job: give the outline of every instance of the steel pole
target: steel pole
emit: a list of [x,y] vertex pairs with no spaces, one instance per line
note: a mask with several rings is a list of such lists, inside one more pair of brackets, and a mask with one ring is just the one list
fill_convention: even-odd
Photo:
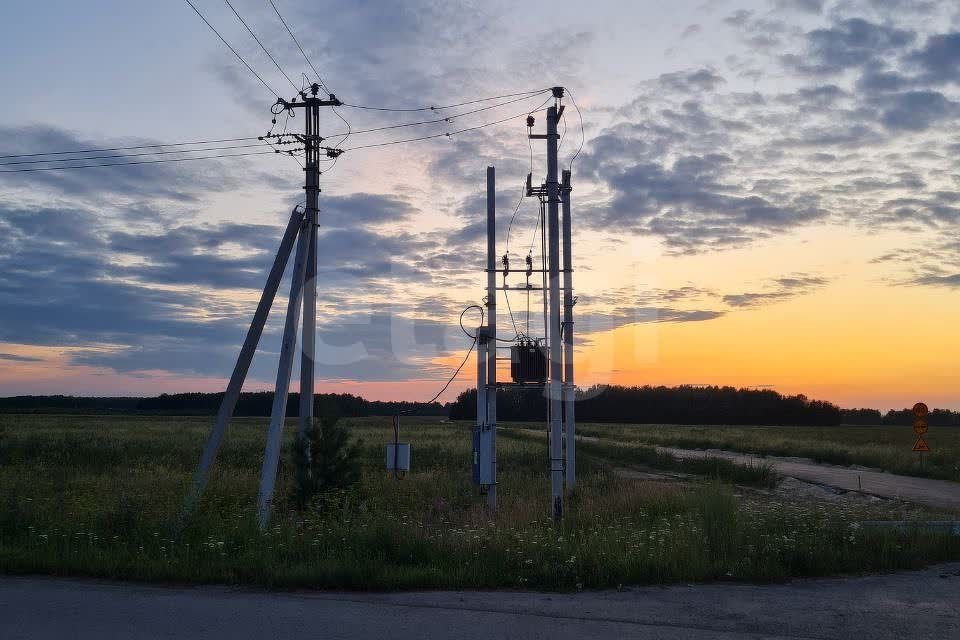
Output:
[[561,385],[562,381],[562,359],[560,329],[560,280],[559,276],[560,254],[558,162],[558,140],[557,129],[558,111],[556,105],[547,109],[547,202],[549,293],[549,364],[550,444],[552,514],[555,521],[559,521],[563,514],[563,461]]
[[304,214],[297,205],[293,210],[255,312],[213,425],[203,450],[199,464],[193,480],[192,490],[187,499],[187,509],[200,497],[207,484],[210,469],[217,454],[227,425],[234,411],[253,357],[255,353],[297,235],[303,222]]
[[575,457],[575,413],[574,409],[575,395],[573,341],[574,335],[572,270],[573,266],[572,253],[572,226],[570,205],[571,195],[571,171],[565,169],[562,173],[561,197],[563,248],[563,284],[564,288],[563,337],[564,380],[563,388],[564,400],[564,410],[563,414],[565,439],[566,488],[569,493],[575,490]]
[[291,278],[291,284],[274,396],[261,476],[258,499],[258,516],[261,529],[265,528],[268,521],[277,473],[288,394],[297,336],[297,329],[301,305],[309,242],[306,220],[301,226],[293,272]]
[[497,299],[496,276],[496,246],[495,167],[487,166],[487,296],[488,334],[490,345],[487,351],[488,356],[486,390],[487,407],[486,428],[491,431],[490,444],[491,483],[487,490],[489,509],[496,509],[496,464],[497,390],[496,386],[497,376],[496,348],[497,342]]

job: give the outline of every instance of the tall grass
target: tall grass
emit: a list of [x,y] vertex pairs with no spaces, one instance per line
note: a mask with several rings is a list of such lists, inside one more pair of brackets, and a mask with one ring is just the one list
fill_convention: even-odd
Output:
[[[725,579],[759,580],[912,567],[935,561],[960,559],[960,539],[931,533],[861,530],[857,521],[889,516],[872,508],[786,502],[771,498],[735,496],[730,485],[716,480],[687,487],[626,480],[608,472],[596,451],[586,457],[562,525],[550,521],[544,442],[503,437],[499,449],[500,507],[495,515],[488,513],[469,480],[469,431],[467,426],[411,423],[403,428],[413,450],[413,471],[398,482],[383,471],[383,444],[391,438],[388,421],[350,421],[351,430],[364,438],[364,473],[359,485],[325,494],[301,514],[279,498],[269,530],[260,533],[252,516],[265,428],[260,420],[241,420],[231,427],[207,494],[187,518],[182,517],[183,502],[208,424],[198,419],[36,417],[4,419],[0,455],[0,571],[151,580],[361,589],[522,587],[552,589],[615,587],[620,584]],[[287,492],[291,481],[287,449],[277,491]]]

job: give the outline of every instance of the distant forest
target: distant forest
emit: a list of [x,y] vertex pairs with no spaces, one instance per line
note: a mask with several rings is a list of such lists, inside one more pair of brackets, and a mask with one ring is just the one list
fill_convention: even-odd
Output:
[[[842,410],[829,402],[809,400],[804,396],[784,396],[772,390],[737,389],[732,387],[701,386],[659,387],[646,386],[638,387],[608,386],[578,390],[575,410],[577,422],[757,425],[838,425],[842,418]],[[507,421],[546,420],[546,410],[542,388],[506,389],[498,391],[497,419]],[[450,413],[452,419],[475,419],[476,405],[476,390],[470,390],[461,394],[453,404]]]
[[[0,413],[28,412],[47,413],[126,413],[160,415],[214,415],[218,410],[224,393],[178,393],[145,398],[127,397],[24,396],[0,398]],[[423,416],[448,416],[448,406],[437,403],[394,402],[372,401],[350,394],[317,394],[314,399],[315,415],[336,415],[342,417],[356,417],[393,415],[402,412]],[[234,415],[239,416],[270,416],[274,396],[273,392],[246,392],[241,394]],[[292,417],[299,416],[299,393],[292,393],[288,396],[287,415]]]
[[[772,390],[742,389],[715,386],[643,387],[610,386],[579,389],[575,411],[578,422],[755,425],[833,426],[841,424],[864,425],[910,425],[914,419],[911,409],[892,410],[884,414],[875,409],[841,409],[828,402],[809,399],[802,395],[786,396]],[[543,389],[499,389],[497,405],[498,419],[508,421],[546,420]],[[450,418],[462,420],[476,420],[476,390],[468,390],[460,395],[450,408]],[[960,412],[934,409],[927,418],[930,426],[960,426]]]
[[[909,408],[882,413],[874,408],[842,409],[828,402],[809,399],[802,395],[786,396],[775,391],[712,386],[636,387],[608,386],[577,390],[576,419],[581,422],[756,425],[794,425],[829,426],[841,424],[862,425],[911,425],[914,418]],[[123,397],[27,396],[0,398],[0,413],[103,413],[159,415],[215,415],[223,398],[223,393],[181,393],[145,398]],[[405,412],[412,415],[448,417],[455,420],[475,420],[476,391],[472,389],[460,394],[453,403],[432,403],[371,401],[351,394],[318,394],[315,399],[315,414],[346,417],[387,416]],[[498,419],[508,421],[545,421],[545,403],[542,388],[524,388],[505,388],[498,391]],[[272,405],[273,392],[242,393],[235,412],[236,416],[269,416]],[[930,426],[960,426],[960,412],[933,408],[927,419]],[[287,415],[293,417],[299,414],[299,394],[293,392],[288,398]]]

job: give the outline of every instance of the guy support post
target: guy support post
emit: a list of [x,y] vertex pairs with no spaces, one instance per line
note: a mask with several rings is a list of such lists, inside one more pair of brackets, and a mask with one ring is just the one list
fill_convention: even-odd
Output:
[[304,214],[297,205],[293,210],[255,312],[213,425],[204,448],[187,501],[188,511],[201,496],[208,480],[209,472],[221,443],[227,425],[233,413],[275,297],[292,249],[304,221]]

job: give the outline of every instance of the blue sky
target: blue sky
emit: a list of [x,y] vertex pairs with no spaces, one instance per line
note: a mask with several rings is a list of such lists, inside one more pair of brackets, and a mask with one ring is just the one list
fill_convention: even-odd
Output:
[[[842,402],[895,406],[922,392],[944,405],[960,406],[957,365],[946,364],[960,349],[946,329],[899,314],[903,302],[933,311],[946,323],[958,319],[960,195],[956,127],[960,112],[960,13],[954,3],[919,0],[719,0],[568,3],[277,2],[331,89],[347,103],[404,107],[448,103],[551,85],[569,86],[584,116],[583,147],[574,164],[582,348],[589,382],[769,384]],[[229,371],[289,208],[301,197],[301,170],[291,159],[272,157],[0,176],[0,393],[132,393],[219,388]],[[531,159],[521,120],[448,139],[347,153],[322,180],[325,230],[321,243],[320,372],[324,387],[382,397],[428,397],[466,348],[456,323],[460,308],[481,298],[483,168],[497,165],[499,211],[510,215]],[[184,2],[90,2],[7,3],[0,7],[0,81],[8,98],[0,103],[0,154],[251,136],[267,130],[272,97],[236,60]],[[838,316],[833,326],[816,328],[820,366],[804,359],[792,369],[757,355],[748,365],[718,348],[716,335],[760,354],[784,336],[801,345],[814,317]],[[273,87],[290,98],[292,90],[222,1],[200,0],[196,5]],[[295,80],[308,69],[266,0],[235,0],[236,7]],[[269,387],[280,322],[273,317],[250,387]],[[924,357],[869,346],[877,335],[922,336]],[[410,116],[342,109],[357,129],[409,121]],[[581,144],[580,122],[569,99],[561,162],[568,164]],[[603,361],[604,346],[627,328],[634,348],[630,362]],[[345,147],[449,129],[454,124],[356,136]],[[537,106],[533,100],[462,119],[467,127]],[[534,204],[521,203],[517,235],[530,236]],[[341,122],[327,112],[322,127],[328,134],[342,131]],[[925,388],[916,378],[933,366],[938,370]],[[541,180],[544,167],[538,153],[532,171]],[[696,354],[673,345],[703,343]]]

